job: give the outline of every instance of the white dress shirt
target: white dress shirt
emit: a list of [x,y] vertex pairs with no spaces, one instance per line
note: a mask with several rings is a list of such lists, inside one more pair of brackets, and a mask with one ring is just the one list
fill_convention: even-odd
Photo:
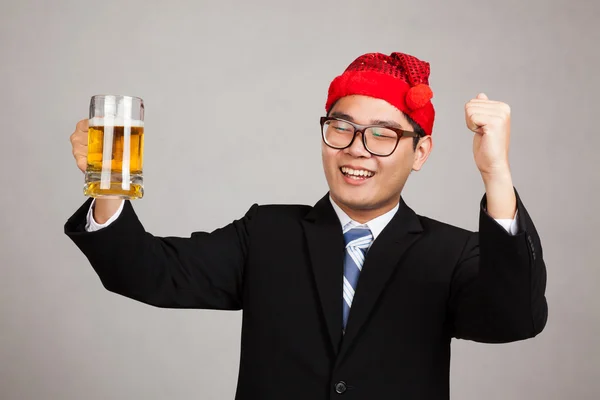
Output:
[[[399,207],[398,203],[393,209],[382,215],[377,217],[372,220],[364,224],[370,228],[374,241],[392,219]],[[124,201],[122,201],[120,206],[113,216],[103,224],[100,224],[95,221],[93,217],[93,207],[95,203],[95,198],[91,205],[87,215],[86,231],[93,232],[108,226],[115,220],[116,220],[122,211],[124,205]],[[345,229],[347,225],[351,223],[355,226],[361,225],[361,224],[353,220],[329,197],[331,203],[339,219],[343,229]],[[517,213],[514,219],[495,219],[509,234],[514,235],[518,232],[518,226]]]

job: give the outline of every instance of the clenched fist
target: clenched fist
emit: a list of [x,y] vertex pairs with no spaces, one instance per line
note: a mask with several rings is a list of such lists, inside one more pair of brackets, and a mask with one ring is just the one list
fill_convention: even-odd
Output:
[[475,98],[469,101],[465,106],[465,113],[467,128],[476,133],[473,140],[473,151],[476,164],[481,173],[485,175],[505,173],[509,170],[509,158],[508,158],[510,138],[510,107],[505,103],[489,100],[485,94],[481,93]]
[[89,123],[88,118],[80,121],[76,124],[76,128],[72,135],[71,134],[70,139],[72,146],[72,153],[76,161],[78,168],[83,172],[85,172],[87,167],[88,143],[88,131]]

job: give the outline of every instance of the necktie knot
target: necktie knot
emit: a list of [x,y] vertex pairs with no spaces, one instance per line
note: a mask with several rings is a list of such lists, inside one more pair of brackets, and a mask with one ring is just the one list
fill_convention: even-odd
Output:
[[373,240],[373,236],[369,228],[361,225],[362,226],[355,227],[349,230],[344,233],[344,237],[346,248],[350,247],[365,250],[369,248]]

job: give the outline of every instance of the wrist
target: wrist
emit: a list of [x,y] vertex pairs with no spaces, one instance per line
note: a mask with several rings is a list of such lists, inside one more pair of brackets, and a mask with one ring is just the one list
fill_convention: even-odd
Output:
[[486,210],[488,214],[491,217],[495,219],[514,219],[517,209],[517,204],[515,192],[512,184],[503,184],[501,185],[492,185],[486,186]]
[[96,223],[101,225],[106,223],[120,208],[124,200],[117,198],[109,198],[105,197],[95,199],[92,209],[92,213],[93,219]]
[[481,172],[481,176],[483,181],[486,188],[489,186],[513,186],[511,172],[509,166],[505,167],[493,169],[489,171]]

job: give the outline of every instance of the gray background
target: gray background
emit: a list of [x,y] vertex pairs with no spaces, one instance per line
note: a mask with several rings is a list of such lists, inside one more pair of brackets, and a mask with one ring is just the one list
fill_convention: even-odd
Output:
[[254,203],[315,203],[327,190],[321,167],[318,123],[330,81],[362,52],[407,52],[430,62],[437,117],[433,135],[435,148],[424,169],[410,177],[403,196],[418,213],[471,229],[477,229],[478,205],[484,189],[472,156],[472,134],[465,127],[463,105],[480,91],[513,107],[511,161],[514,181],[540,232],[549,274],[547,294],[551,313],[546,330],[534,340],[505,345],[487,345],[454,341],[451,380],[453,399],[598,399],[600,395],[600,366],[599,257],[594,250],[598,237],[598,146],[600,3],[596,1],[419,1],[203,1],[2,1],[0,9],[0,111],[2,119],[0,154],[1,247],[0,256],[0,399],[232,399],[236,387],[241,312],[157,309],[107,292],[81,253],[63,233],[63,223],[81,205],[83,177],[72,158],[69,137],[77,121],[87,117],[89,96],[99,93],[120,93],[139,96],[146,101],[145,198],[134,205],[146,228],[154,234],[188,236],[193,230],[211,230],[241,216]]

